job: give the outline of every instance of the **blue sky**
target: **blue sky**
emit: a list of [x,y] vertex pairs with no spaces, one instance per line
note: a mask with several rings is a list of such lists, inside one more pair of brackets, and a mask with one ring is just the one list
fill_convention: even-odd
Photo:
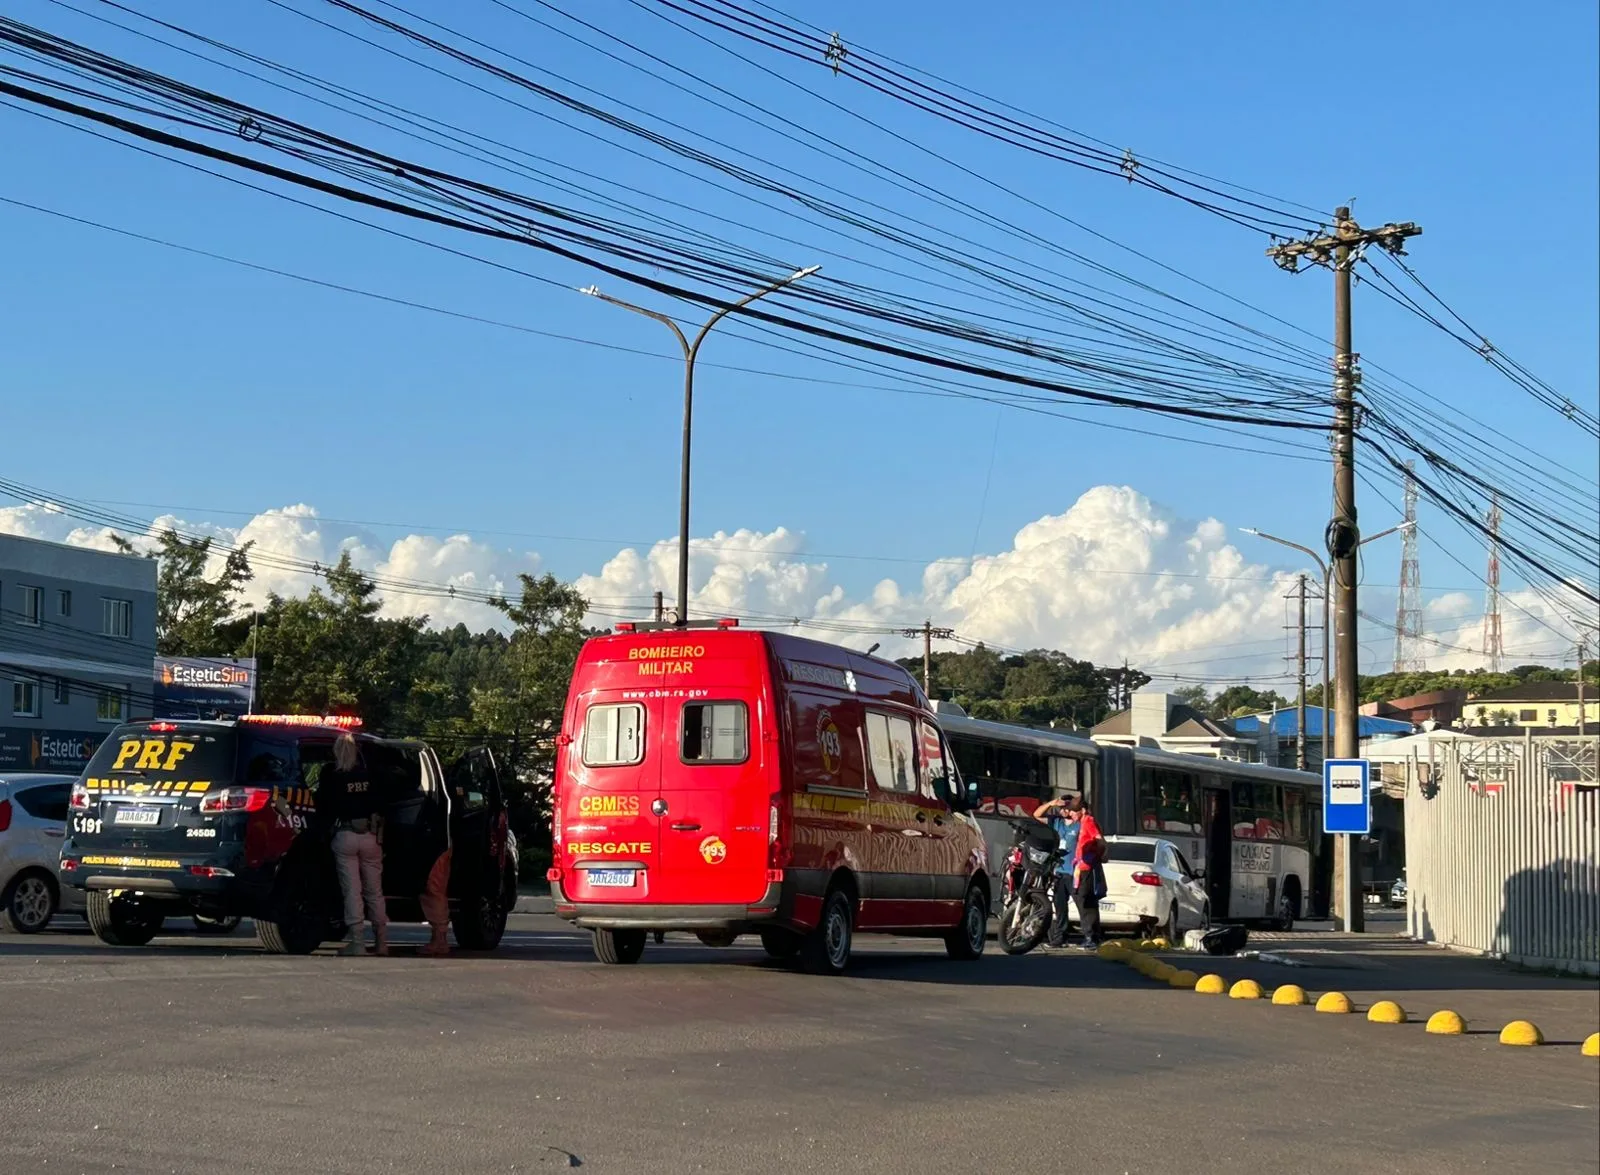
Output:
[[[597,276],[535,252],[384,222],[553,280],[544,283],[461,260],[0,107],[7,161],[0,196],[301,274],[609,345],[589,346],[427,314],[269,276],[0,204],[7,249],[0,304],[5,400],[0,456],[13,479],[75,496],[235,526],[255,512],[302,501],[388,541],[431,527],[467,531],[489,543],[540,553],[541,565],[569,577],[593,572],[623,544],[663,540],[675,533],[680,375],[664,328],[572,292]],[[1499,347],[1589,409],[1596,405],[1597,16],[1593,3],[1549,2],[1508,21],[1501,5],[1346,6],[1337,39],[1311,6],[1056,5],[1022,15],[925,2],[807,5],[805,20],[1117,145],[1319,208],[1354,198],[1358,220],[1417,220],[1426,231],[1409,249],[1416,271]],[[853,597],[922,560],[1004,550],[1027,522],[1064,512],[1094,485],[1128,485],[1183,520],[1211,517],[1317,543],[1328,513],[1327,465],[1128,434],[964,400],[895,393],[724,370],[715,364],[880,383],[749,342],[733,329],[706,344],[698,384],[694,533],[787,527],[830,558],[831,580]],[[588,171],[754,226],[777,258],[853,281],[883,283],[852,242],[666,172],[559,123],[440,79],[271,5],[164,4],[165,18]],[[1325,339],[1332,311],[1327,273],[1287,276],[1264,258],[1262,238],[1121,181],[1041,162],[884,101],[859,86],[763,59],[802,84],[1067,216]],[[594,24],[1067,248],[1285,336],[1284,328],[854,121],[686,36],[631,3],[607,0],[580,8]],[[589,87],[824,183],[872,197],[997,250],[1027,246],[871,186],[841,162],[794,146],[486,3],[450,6],[450,25]],[[1356,293],[1357,350],[1512,439],[1595,477],[1594,444],[1447,338],[1363,288]],[[12,16],[350,138],[533,192],[537,183],[467,163],[38,0],[15,0]],[[1447,522],[1424,514],[1423,581],[1431,594],[1473,586],[1484,555]],[[1101,408],[1063,408],[1082,418],[1198,435],[1181,427]],[[1368,531],[1396,522],[1393,486],[1361,506]],[[1395,584],[1399,547],[1384,547],[1369,580]],[[1247,537],[1233,536],[1250,560],[1293,567]],[[601,279],[607,291],[670,310],[660,297]],[[289,5],[355,30],[329,6],[295,0]],[[522,9],[578,33],[553,10],[520,0]],[[1392,616],[1393,594],[1377,587],[1370,606]],[[1270,450],[1283,438],[1259,433],[1239,443]],[[1071,274],[1060,257],[1028,256]]]

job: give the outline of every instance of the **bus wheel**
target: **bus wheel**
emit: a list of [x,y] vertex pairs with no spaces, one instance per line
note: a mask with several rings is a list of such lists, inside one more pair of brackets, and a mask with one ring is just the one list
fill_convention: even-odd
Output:
[[594,955],[603,964],[636,964],[642,956],[646,942],[646,932],[641,930],[613,930],[595,929],[592,933]]
[[848,893],[842,889],[832,889],[825,898],[819,923],[803,940],[800,952],[802,966],[812,974],[835,975],[842,974],[848,965],[853,935],[853,904]]
[[959,925],[948,932],[945,937],[947,952],[951,958],[966,961],[976,960],[983,954],[987,940],[988,905],[983,893],[977,885],[969,886],[964,904],[962,919]]
[[786,960],[794,958],[800,951],[802,943],[801,937],[790,931],[777,926],[761,929],[760,936],[762,946],[766,954],[775,959]]
[[1287,932],[1293,929],[1296,914],[1294,897],[1291,893],[1286,891],[1280,898],[1278,913],[1275,922],[1275,929],[1281,932]]

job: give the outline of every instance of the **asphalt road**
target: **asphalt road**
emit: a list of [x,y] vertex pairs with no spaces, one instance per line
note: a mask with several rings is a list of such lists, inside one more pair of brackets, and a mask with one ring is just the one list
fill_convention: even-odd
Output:
[[[862,939],[855,973],[839,980],[802,976],[742,945],[718,952],[676,935],[632,968],[594,964],[586,940],[547,916],[518,914],[499,954],[432,961],[403,952],[390,959],[262,956],[247,929],[227,939],[174,934],[143,950],[107,950],[80,930],[0,940],[0,1172],[236,1172],[503,1171],[912,1173],[1065,1170],[1075,1172],[1575,1172],[1600,1170],[1600,1066],[1570,1042],[1542,1049],[1505,1049],[1490,1035],[1427,1037],[1418,1023],[1396,1026],[1165,989],[1094,956],[989,956],[974,965],[950,962],[924,944]],[[1592,987],[1541,980],[1478,983],[1456,995],[1491,1021],[1520,1000],[1541,1000],[1566,1035],[1600,1013]],[[1411,972],[1330,961],[1354,990],[1388,978],[1427,1001]],[[1229,965],[1281,983],[1290,969],[1230,959]]]

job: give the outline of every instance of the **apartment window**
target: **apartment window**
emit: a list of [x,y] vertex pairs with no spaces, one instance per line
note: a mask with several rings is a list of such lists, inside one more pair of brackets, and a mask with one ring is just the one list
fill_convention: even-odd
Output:
[[70,691],[69,684],[65,679],[57,678],[53,680],[53,701],[57,704],[66,704],[70,699]]
[[58,615],[62,617],[71,617],[72,613],[72,592],[69,590],[58,590]]
[[1519,722],[1530,723],[1537,721],[1537,713],[1536,709],[1523,709],[1519,711]]
[[42,618],[42,591],[37,587],[22,585],[20,589],[20,597],[21,607],[19,617],[21,623],[33,626],[39,626]]
[[113,689],[100,690],[97,702],[97,719],[102,722],[117,723],[124,721],[126,706],[125,691]]
[[130,639],[132,634],[132,602],[127,600],[102,598],[102,630],[104,635],[122,639]]
[[39,707],[39,687],[37,681],[18,677],[13,683],[13,716],[36,718],[40,716]]

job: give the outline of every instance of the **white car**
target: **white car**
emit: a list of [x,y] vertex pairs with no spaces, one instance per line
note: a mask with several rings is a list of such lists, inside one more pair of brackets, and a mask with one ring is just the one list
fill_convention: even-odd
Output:
[[57,912],[81,914],[85,907],[84,892],[58,884],[58,866],[74,775],[20,774],[0,777],[0,926],[21,933],[35,933],[45,928]]
[[1135,928],[1142,935],[1163,935],[1175,944],[1187,930],[1210,928],[1210,908],[1202,874],[1193,870],[1174,843],[1160,838],[1137,836],[1107,836],[1107,857],[1104,864],[1107,892],[1099,905],[1101,925],[1109,929]]

